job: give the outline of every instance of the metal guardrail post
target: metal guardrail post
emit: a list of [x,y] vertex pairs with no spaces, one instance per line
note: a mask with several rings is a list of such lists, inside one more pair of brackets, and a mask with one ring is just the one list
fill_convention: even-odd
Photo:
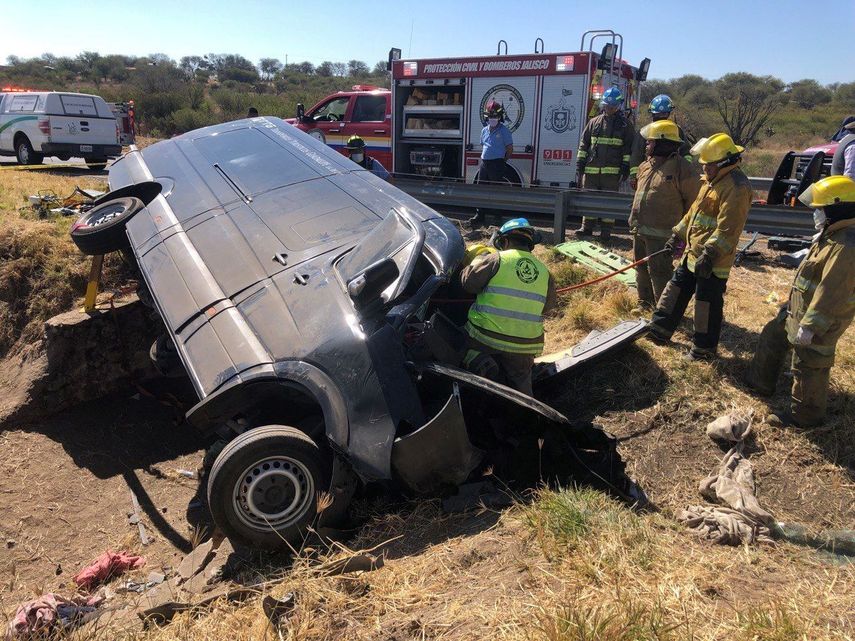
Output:
[[564,242],[566,227],[566,220],[568,212],[569,192],[565,191],[560,191],[555,194],[553,233],[553,244],[557,245]]
[[89,274],[84,301],[84,311],[91,314],[96,308],[96,301],[102,269],[104,256],[102,255],[92,256],[92,261]]

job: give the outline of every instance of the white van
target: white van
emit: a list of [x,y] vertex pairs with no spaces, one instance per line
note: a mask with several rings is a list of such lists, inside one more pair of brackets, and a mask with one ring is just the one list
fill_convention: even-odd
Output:
[[15,92],[0,94],[0,154],[14,154],[21,165],[40,164],[45,156],[54,156],[67,161],[71,156],[84,158],[87,164],[103,165],[109,157],[121,156],[120,133],[115,116],[108,105],[101,97],[87,94],[56,92]]

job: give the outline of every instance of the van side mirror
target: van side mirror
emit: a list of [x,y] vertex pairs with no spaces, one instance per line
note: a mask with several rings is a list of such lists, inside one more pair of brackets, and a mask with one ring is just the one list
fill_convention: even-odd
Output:
[[296,108],[296,117],[299,123],[303,121],[305,117],[305,111],[303,103],[297,103]]
[[387,257],[371,265],[347,283],[348,293],[357,308],[361,309],[376,301],[380,296],[400,275],[398,267],[393,259]]

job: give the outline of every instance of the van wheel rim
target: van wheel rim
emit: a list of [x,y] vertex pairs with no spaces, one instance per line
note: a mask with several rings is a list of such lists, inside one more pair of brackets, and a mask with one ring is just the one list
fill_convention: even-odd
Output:
[[233,500],[234,511],[240,520],[249,527],[258,530],[281,529],[292,525],[304,516],[310,505],[314,494],[314,483],[311,475],[303,464],[289,457],[280,456],[265,459],[246,468],[236,485]]
[[100,209],[95,217],[87,218],[85,226],[88,227],[96,227],[107,223],[122,215],[125,211],[125,207],[120,204],[110,206]]

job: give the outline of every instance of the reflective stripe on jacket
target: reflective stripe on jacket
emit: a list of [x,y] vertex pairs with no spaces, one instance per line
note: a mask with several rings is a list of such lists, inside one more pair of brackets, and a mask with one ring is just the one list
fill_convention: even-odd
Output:
[[642,163],[639,169],[637,186],[629,219],[630,229],[635,233],[658,238],[668,238],[673,234],[672,229],[689,209],[696,198],[700,187],[700,179],[694,167],[682,157],[675,153],[667,157],[657,156],[649,158]]
[[674,232],[686,241],[686,261],[688,269],[694,273],[695,262],[702,254],[705,248],[713,257],[713,274],[720,278],[727,279],[735,257],[737,245],[745,224],[751,204],[752,192],[748,179],[736,164],[721,169],[715,179],[710,182],[704,177],[697,197],[689,210],[678,224],[673,228]]
[[848,219],[831,224],[811,247],[808,254],[802,262],[795,276],[790,295],[789,307],[790,315],[787,321],[787,331],[790,342],[794,341],[800,325],[812,330],[815,335],[810,348],[822,355],[833,357],[837,341],[851,323],[855,312],[855,219]]
[[471,337],[487,345],[503,351],[527,354],[540,354],[543,349],[543,311],[546,303],[549,278],[549,269],[529,252],[516,249],[499,251],[499,269],[486,286],[477,296],[474,304],[470,307],[466,329]]
[[589,120],[582,134],[577,159],[586,163],[585,174],[618,174],[621,163],[629,163],[635,131],[631,123],[620,112],[611,116],[603,113]]

